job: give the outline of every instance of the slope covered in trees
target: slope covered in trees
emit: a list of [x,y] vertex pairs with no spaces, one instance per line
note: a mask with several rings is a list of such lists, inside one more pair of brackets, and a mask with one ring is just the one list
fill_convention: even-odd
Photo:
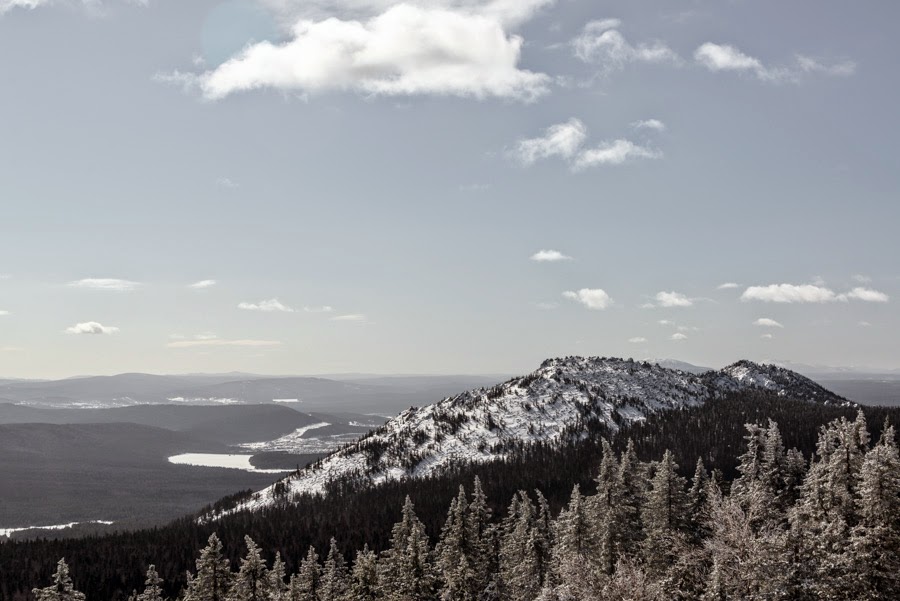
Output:
[[[605,440],[592,494],[584,495],[577,483],[558,514],[540,490],[516,492],[502,518],[496,520],[479,479],[474,480],[470,495],[462,485],[450,502],[434,545],[409,496],[383,550],[376,554],[366,545],[351,552],[351,563],[334,537],[325,548],[310,547],[297,568],[288,571],[279,551],[270,563],[249,535],[243,541],[244,555],[235,565],[226,557],[221,540],[211,533],[183,587],[169,587],[186,601],[459,601],[670,600],[856,599],[891,600],[900,597],[900,461],[894,428],[886,424],[874,445],[862,411],[852,419],[842,417],[821,428],[810,464],[798,449],[787,450],[777,422],[746,423],[743,451],[737,459],[738,477],[729,484],[698,460],[691,478],[682,477],[673,452],[666,450],[657,461],[641,461],[632,442],[618,455]],[[69,578],[67,563],[60,561],[51,587],[32,591],[39,601],[78,601],[82,598]],[[135,601],[162,601],[166,588],[153,565],[149,566],[142,594],[134,593]]]
[[[460,483],[469,486],[476,475],[480,477],[490,510],[498,519],[507,515],[508,501],[517,491],[540,489],[553,516],[567,503],[574,484],[579,484],[582,494],[594,495],[603,455],[600,431],[592,437],[564,445],[533,445],[493,463],[461,465],[429,478],[387,482],[372,488],[351,480],[332,483],[327,497],[303,496],[294,504],[275,505],[259,513],[239,512],[210,525],[188,517],[161,528],[79,540],[8,542],[0,545],[0,599],[23,599],[35,584],[49,580],[61,556],[70,560],[76,587],[97,599],[123,600],[135,589],[140,589],[149,563],[154,563],[171,596],[185,585],[184,575],[212,532],[217,533],[232,564],[239,562],[245,534],[261,545],[270,561],[279,550],[288,574],[296,570],[311,544],[324,553],[332,536],[348,561],[353,559],[353,552],[367,544],[374,553],[389,547],[391,527],[398,519],[407,494],[414,501],[418,518],[432,539],[442,530],[448,504],[457,494]],[[683,478],[692,476],[698,456],[704,458],[707,469],[723,471],[725,484],[736,471],[736,458],[744,451],[745,423],[767,424],[770,417],[779,423],[786,448],[797,447],[807,459],[815,452],[818,427],[836,418],[855,419],[856,408],[816,405],[762,393],[741,393],[711,401],[701,406],[652,416],[645,422],[609,435],[614,451],[622,453],[631,437],[637,457],[643,461],[658,460],[669,448]],[[887,415],[896,424],[900,415],[897,408],[866,408],[871,439],[877,440]],[[221,501],[221,508],[233,505],[245,494]]]

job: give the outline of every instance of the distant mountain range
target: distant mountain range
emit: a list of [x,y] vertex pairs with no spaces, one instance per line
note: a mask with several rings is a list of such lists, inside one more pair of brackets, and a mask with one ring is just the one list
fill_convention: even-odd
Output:
[[276,503],[293,493],[322,493],[332,479],[352,477],[376,482],[431,475],[456,463],[491,461],[535,443],[555,443],[579,439],[599,431],[615,431],[621,426],[643,420],[651,414],[700,405],[709,399],[747,390],[765,391],[784,397],[826,405],[853,405],[850,400],[829,391],[800,374],[776,366],[740,361],[720,370],[697,374],[645,362],[612,358],[568,357],[548,360],[530,374],[490,387],[471,390],[420,408],[410,408],[355,443],[337,451],[316,464],[262,491],[240,508],[256,509]]
[[0,380],[0,402],[6,402],[51,407],[103,408],[144,404],[238,404],[283,403],[303,411],[337,411],[395,413],[407,407],[433,401],[463,389],[487,385],[497,382],[493,376],[361,376],[357,379],[331,379],[315,377],[282,376],[276,377],[245,374],[183,375],[161,375],[128,373],[111,376],[89,376],[50,381],[34,380]]

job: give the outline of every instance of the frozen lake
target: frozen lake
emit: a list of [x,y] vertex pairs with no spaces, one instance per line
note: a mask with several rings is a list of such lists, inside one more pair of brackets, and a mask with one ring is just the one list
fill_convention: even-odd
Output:
[[62,530],[70,528],[80,524],[96,524],[111,525],[115,522],[100,520],[94,520],[86,522],[73,522],[64,524],[45,526],[33,526],[13,528],[0,528],[0,538],[7,537],[16,532],[26,531],[34,529],[41,530]]
[[252,455],[236,454],[192,453],[185,453],[169,457],[168,461],[173,464],[203,467],[211,467],[242,470],[250,472],[261,473],[284,473],[292,470],[257,469],[250,462]]

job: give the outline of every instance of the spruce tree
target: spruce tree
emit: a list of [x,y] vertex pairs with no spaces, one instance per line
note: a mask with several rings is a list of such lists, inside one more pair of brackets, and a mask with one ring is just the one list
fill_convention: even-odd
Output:
[[196,562],[196,574],[189,577],[184,601],[227,601],[232,576],[229,560],[223,557],[223,545],[214,532],[208,539],[208,545],[201,550],[200,557]]
[[434,598],[436,584],[434,576],[429,543],[424,526],[415,514],[412,500],[407,496],[403,509],[401,521],[393,527],[390,547],[383,555],[379,562],[379,573],[378,577],[381,593],[387,601],[426,601]]
[[247,547],[247,555],[241,560],[239,570],[234,578],[228,599],[232,601],[270,601],[270,581],[267,566],[261,555],[260,549],[249,536],[245,536],[245,543]]
[[31,591],[37,601],[85,601],[85,594],[75,590],[69,573],[69,569],[65,559],[60,559],[57,565],[57,569],[53,576],[53,584],[45,588],[36,588]]
[[349,574],[343,554],[338,549],[336,541],[333,537],[330,541],[329,552],[323,567],[318,596],[320,601],[344,601],[349,591]]
[[289,589],[290,601],[317,601],[321,582],[321,568],[319,562],[319,557],[314,547],[310,546],[306,556],[301,562],[300,567],[298,572],[292,576]]
[[374,552],[370,551],[366,544],[361,552],[359,552],[353,565],[351,590],[350,599],[353,601],[372,601],[378,598],[379,591],[377,558]]
[[150,565],[146,573],[145,584],[143,592],[136,597],[136,601],[164,601],[162,590],[163,581],[159,576],[154,565]]

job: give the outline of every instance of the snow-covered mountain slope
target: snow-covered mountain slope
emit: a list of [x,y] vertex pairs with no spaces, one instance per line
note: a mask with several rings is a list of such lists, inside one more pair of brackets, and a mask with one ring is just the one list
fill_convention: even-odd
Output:
[[339,477],[355,477],[375,483],[390,479],[426,476],[457,462],[483,462],[497,459],[528,444],[576,439],[598,431],[600,425],[613,432],[625,424],[641,420],[652,413],[698,405],[714,397],[746,389],[764,389],[786,396],[823,403],[848,403],[846,399],[833,394],[800,375],[776,367],[741,361],[718,371],[712,371],[699,375],[628,359],[568,357],[547,360],[535,372],[492,387],[468,391],[424,407],[408,409],[368,435],[255,495],[237,509],[263,507],[289,498],[293,493],[318,493],[324,491],[329,481]]

